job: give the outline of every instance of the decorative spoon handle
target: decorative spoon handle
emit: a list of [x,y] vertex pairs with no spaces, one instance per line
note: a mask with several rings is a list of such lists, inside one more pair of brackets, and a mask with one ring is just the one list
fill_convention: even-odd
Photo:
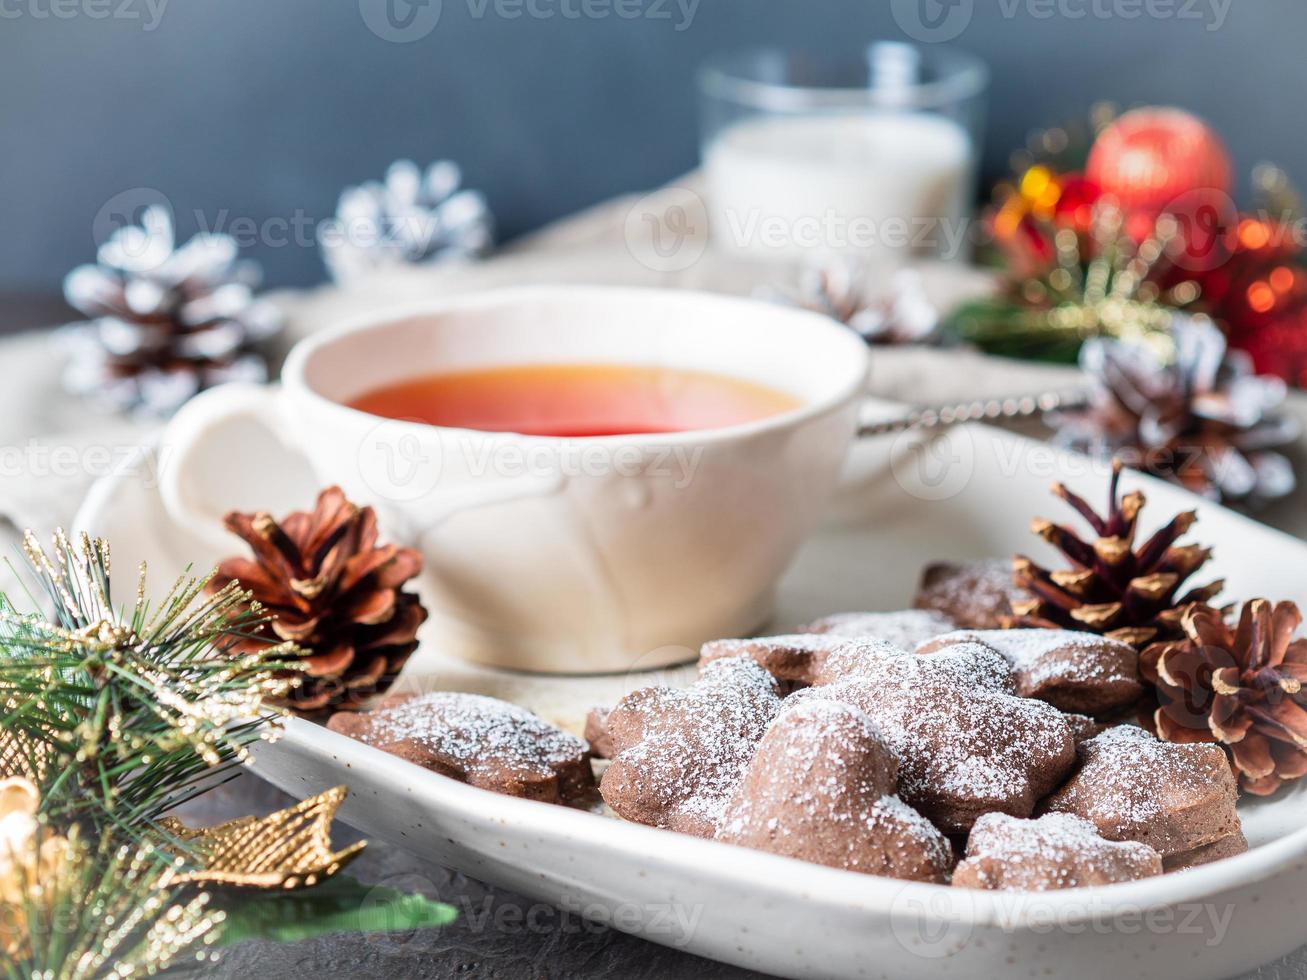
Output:
[[857,434],[862,438],[919,429],[926,429],[973,421],[1000,421],[1042,416],[1050,412],[1085,406],[1089,399],[1085,389],[1016,397],[979,400],[958,404],[917,409],[902,417],[863,425]]

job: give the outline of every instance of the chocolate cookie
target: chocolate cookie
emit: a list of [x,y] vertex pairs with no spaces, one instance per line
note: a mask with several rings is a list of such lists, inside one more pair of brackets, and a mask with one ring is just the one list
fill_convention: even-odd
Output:
[[636,691],[621,700],[608,715],[606,727],[612,744],[613,758],[599,785],[603,798],[616,813],[626,819],[702,837],[713,837],[722,813],[749,764],[761,738],[782,705],[776,681],[748,657],[739,657],[706,663],[699,680],[686,690],[661,687]]
[[590,745],[592,754],[601,759],[612,759],[613,749],[611,738],[608,733],[607,721],[610,710],[604,707],[596,706],[587,713],[584,732],[586,740]]
[[1108,729],[1111,725],[1088,716],[1071,713],[1064,713],[1063,717],[1072,730],[1072,734],[1077,746],[1095,737]]
[[811,700],[787,705],[769,727],[723,815],[716,835],[719,840],[836,868],[903,879],[944,883],[953,860],[948,840],[926,819],[897,798],[897,759],[868,718],[854,707],[827,701]]
[[969,629],[998,629],[1003,627],[1005,619],[1013,614],[1013,603],[1028,600],[1030,596],[1015,584],[1011,560],[1005,559],[990,559],[965,564],[937,563],[927,567],[914,603],[917,608],[935,610],[951,618],[959,627]]
[[1212,843],[1184,853],[1172,855],[1164,860],[1165,871],[1169,873],[1184,870],[1242,854],[1249,850],[1248,841],[1241,830]]
[[960,645],[930,657],[884,652],[890,647],[852,641],[825,659],[822,670],[842,679],[830,684],[822,673],[817,676],[818,685],[793,695],[794,699],[820,698],[852,705],[867,714],[900,760],[900,795],[947,833],[967,831],[982,814],[998,811],[1021,817],[1030,816],[1037,802],[1065,779],[1077,760],[1071,727],[1059,711],[1040,701],[1017,697],[1011,667],[998,652],[979,644]]
[[340,711],[327,722],[330,730],[352,737],[440,774],[490,791],[552,803],[565,803],[581,798],[596,788],[586,743],[515,705],[489,697],[457,692],[439,692],[418,696],[391,696],[383,700],[377,709],[365,714]]
[[1120,709],[1136,702],[1144,691],[1138,676],[1138,654],[1132,646],[1089,633],[1048,629],[960,631],[937,637],[917,647],[917,653],[930,654],[960,643],[981,642],[1000,652],[1013,667],[1019,694],[1045,701],[1067,712],[1094,715]]
[[940,612],[929,609],[913,609],[894,612],[864,613],[843,613],[822,618],[801,628],[800,632],[852,638],[875,638],[910,651],[916,648],[919,644],[956,629],[957,625],[951,618]]
[[954,886],[990,890],[1019,891],[1044,891],[1113,884],[1159,875],[1163,872],[1162,855],[1144,843],[1108,841],[1099,835],[1092,823],[1072,815],[1058,813],[1027,821],[1000,814],[988,814],[980,818],[971,831],[964,860],[958,866],[951,881]]
[[814,678],[821,673],[828,657],[849,642],[846,637],[812,634],[793,634],[750,639],[729,639],[710,641],[702,646],[699,660],[701,669],[712,662],[744,656],[754,661],[780,683],[782,692],[787,693],[814,683]]
[[1238,788],[1225,753],[1216,744],[1179,744],[1162,742],[1141,728],[1118,725],[1079,746],[1080,767],[1064,787],[1045,802],[1043,811],[1071,813],[1091,821],[1105,839],[1120,841],[1131,840],[1149,844],[1169,862],[1242,832],[1236,808]]

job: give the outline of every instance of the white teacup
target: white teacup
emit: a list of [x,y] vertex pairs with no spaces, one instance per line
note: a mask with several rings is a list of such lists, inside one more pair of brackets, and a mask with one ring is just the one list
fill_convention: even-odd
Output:
[[[200,456],[240,464],[242,442],[252,423],[270,429],[290,450],[304,454],[321,484],[340,484],[351,499],[377,508],[383,537],[419,548],[429,577],[424,596],[432,616],[423,638],[445,652],[498,667],[565,673],[609,672],[674,663],[708,639],[747,634],[768,621],[776,583],[825,508],[857,426],[859,398],[868,368],[867,348],[852,332],[819,315],[760,302],[687,292],[566,286],[507,290],[434,302],[408,315],[376,318],[313,336],[296,346],[285,365],[280,388],[229,385],[198,396],[173,419],[165,435],[161,489],[171,516],[231,552],[233,543],[219,523],[232,502],[211,499]],[[455,429],[379,418],[345,404],[379,386],[440,372],[547,363],[609,363],[706,371],[754,382],[797,396],[802,407],[746,424],[687,432],[571,439]]]

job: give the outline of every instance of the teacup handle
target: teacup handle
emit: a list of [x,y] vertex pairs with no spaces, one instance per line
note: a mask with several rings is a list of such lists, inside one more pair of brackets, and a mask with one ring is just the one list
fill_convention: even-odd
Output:
[[[222,524],[227,508],[220,509],[195,479],[196,461],[209,455],[235,424],[254,424],[270,434],[292,454],[302,455],[302,448],[285,425],[279,387],[232,382],[201,394],[183,406],[166,427],[161,445],[159,477],[160,496],[170,517],[215,550],[229,551],[233,540]],[[437,500],[431,500],[421,518],[405,513],[402,508],[392,508],[388,516],[397,537],[416,545],[426,534],[459,513],[523,498],[550,495],[559,492],[566,478],[556,474],[529,474],[444,489]]]
[[278,387],[244,383],[229,383],[202,393],[185,404],[166,426],[161,445],[159,476],[160,495],[170,517],[209,546],[219,550],[230,550],[233,538],[223,527],[224,511],[219,511],[194,483],[195,460],[207,453],[212,445],[236,422],[253,423],[271,434],[292,451],[297,451],[282,427]]

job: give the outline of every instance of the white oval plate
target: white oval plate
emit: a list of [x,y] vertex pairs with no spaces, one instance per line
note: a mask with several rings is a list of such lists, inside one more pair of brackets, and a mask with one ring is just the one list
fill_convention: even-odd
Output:
[[[1307,942],[1307,814],[1303,787],[1240,805],[1252,852],[1191,871],[1124,885],[1036,895],[1000,895],[858,875],[630,824],[597,814],[500,796],[450,780],[298,719],[279,742],[257,750],[253,767],[281,788],[301,797],[345,782],[352,790],[341,817],[359,829],[446,865],[661,943],[750,968],[792,977],[1229,977],[1291,952]],[[1032,515],[1074,521],[1068,510],[1048,494],[1048,483],[1061,479],[1100,507],[1106,496],[1107,468],[985,426],[966,426],[932,437],[902,436],[859,445],[831,523],[809,542],[781,586],[777,630],[836,611],[902,608],[909,603],[920,568],[931,560],[1049,552],[1027,529]],[[1178,511],[1197,507],[1201,519],[1190,539],[1215,546],[1212,576],[1227,578],[1226,597],[1292,599],[1307,607],[1307,545],[1161,482],[1127,475],[1150,496],[1142,521],[1149,531]],[[132,468],[95,486],[75,526],[109,538],[120,569],[147,559],[157,589],[191,564],[200,569],[220,557],[171,522],[158,499],[148,453]],[[650,683],[684,682],[693,670],[594,678],[527,677],[451,661],[424,647],[404,675],[404,688],[473,690],[512,700],[576,731],[588,708]],[[309,506],[317,486],[306,471],[279,463],[255,474],[230,474],[233,503],[259,498],[269,510]]]

